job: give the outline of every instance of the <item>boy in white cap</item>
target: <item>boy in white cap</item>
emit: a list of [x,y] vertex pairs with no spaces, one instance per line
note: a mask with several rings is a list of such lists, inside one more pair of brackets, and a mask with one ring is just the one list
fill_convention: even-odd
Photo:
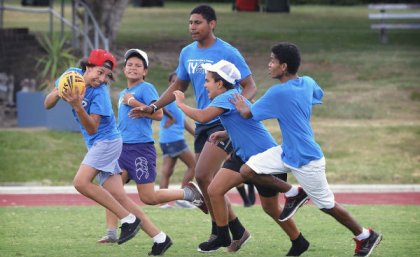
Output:
[[[146,204],[153,205],[164,203],[176,200],[187,200],[194,203],[204,211],[207,211],[203,198],[199,191],[193,183],[189,183],[182,189],[162,189],[155,191],[156,167],[156,152],[153,139],[152,124],[152,120],[161,120],[164,112],[160,110],[152,114],[145,114],[143,117],[134,119],[128,117],[128,113],[132,108],[150,104],[157,100],[159,96],[153,84],[145,81],[149,65],[147,53],[139,49],[129,49],[124,56],[125,62],[123,71],[127,79],[127,87],[120,92],[118,104],[118,128],[121,134],[123,141],[123,148],[118,162],[122,170],[122,179],[125,184],[131,180],[135,181],[139,195],[141,201]],[[159,230],[146,216],[143,220],[143,230],[154,240],[154,244],[149,255],[161,255],[172,245],[172,241],[166,234]],[[114,235],[112,231],[116,226],[116,220],[110,212],[107,212],[107,221],[108,231],[106,236],[97,242],[102,243],[112,243]]]
[[[239,172],[241,167],[251,156],[264,151],[277,145],[274,139],[262,123],[249,119],[245,119],[239,114],[231,100],[235,94],[239,94],[236,84],[241,75],[239,70],[231,63],[224,59],[212,65],[210,64],[201,65],[206,70],[205,85],[211,103],[204,109],[192,108],[184,103],[184,93],[180,91],[174,92],[178,106],[189,117],[199,122],[205,122],[219,116],[225,130],[216,132],[210,135],[210,141],[215,144],[230,138],[234,151],[225,162],[210,184],[208,191],[212,205],[217,226],[217,237],[213,240],[199,246],[199,252],[212,252],[221,247],[229,246],[228,251],[237,251],[251,237],[248,232],[247,240],[239,243],[236,248],[232,248],[228,224],[228,212],[225,195],[229,190],[245,182]],[[286,256],[298,256],[308,249],[309,243],[298,230],[293,220],[284,223],[280,223],[277,219],[282,210],[278,200],[278,192],[262,186],[257,186],[264,211],[283,229],[292,241],[292,246]],[[284,174],[278,178],[286,180],[288,176]],[[250,101],[246,100],[247,105],[251,105]]]

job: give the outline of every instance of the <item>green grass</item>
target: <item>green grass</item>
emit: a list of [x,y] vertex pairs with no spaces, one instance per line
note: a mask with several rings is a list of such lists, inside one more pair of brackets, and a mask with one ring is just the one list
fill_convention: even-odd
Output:
[[[323,148],[327,161],[327,175],[330,183],[360,183],[364,184],[375,183],[393,184],[398,183],[408,184],[413,183],[420,183],[419,159],[420,155],[420,128],[417,123],[407,123],[403,124],[389,122],[350,120],[342,120],[336,121],[325,119],[314,119],[313,126],[316,134],[316,138]],[[70,184],[86,151],[80,133],[53,132],[46,130],[16,131],[0,131],[0,140],[4,146],[0,148],[0,181],[4,183],[21,182],[36,182],[51,185],[57,185]],[[186,166],[180,161],[170,183],[180,183]],[[270,121],[265,123],[276,139],[281,137],[276,122]],[[160,148],[156,144],[158,156],[158,173],[162,161]],[[154,122],[155,139],[158,135],[158,123]],[[193,145],[191,136],[187,135],[188,142],[191,150]]]
[[[0,209],[1,222],[0,239],[0,256],[7,256],[113,256],[146,256],[153,242],[142,232],[135,238],[123,245],[101,245],[94,243],[105,232],[104,223],[104,210],[99,207],[5,207]],[[384,239],[372,256],[420,256],[418,228],[420,224],[419,214],[420,206],[345,206],[359,220],[362,225],[372,227],[384,235]],[[207,239],[210,227],[209,219],[197,210],[175,209],[162,210],[155,207],[145,207],[145,211],[157,226],[172,237],[174,244],[164,256],[202,256],[196,250],[198,244]],[[354,244],[351,233],[336,222],[329,216],[322,213],[313,206],[306,206],[299,211],[295,217],[298,226],[307,239],[312,243],[308,252],[301,256],[352,256],[354,249]],[[234,256],[263,256],[267,257],[284,256],[291,245],[289,239],[269,217],[265,215],[260,207],[249,208],[235,207],[237,213],[245,227],[252,233],[252,239]],[[222,250],[205,256],[227,256]]]

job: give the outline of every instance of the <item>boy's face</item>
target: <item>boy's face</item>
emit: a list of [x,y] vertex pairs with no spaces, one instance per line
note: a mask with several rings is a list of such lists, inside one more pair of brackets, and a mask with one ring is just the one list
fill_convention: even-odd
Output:
[[209,37],[212,33],[216,25],[216,21],[212,21],[208,22],[201,14],[193,14],[190,16],[189,23],[189,31],[193,40],[196,41],[201,41]]
[[123,71],[127,79],[138,80],[143,80],[144,78],[147,74],[147,70],[144,66],[143,60],[135,56],[133,56],[128,59],[124,68],[123,67]]
[[216,96],[220,94],[220,90],[219,92],[220,87],[224,87],[223,86],[221,81],[216,82],[213,76],[213,73],[211,72],[206,72],[205,81],[205,87],[208,92],[208,96],[210,100],[214,99]]
[[273,79],[280,79],[284,76],[287,69],[287,64],[285,63],[280,63],[280,62],[273,53],[271,53],[270,58],[270,60],[268,64],[269,73]]
[[96,66],[94,67],[86,67],[86,71],[84,75],[84,77],[86,84],[91,86],[94,87],[98,86],[104,83],[108,83],[112,75],[112,71],[107,68],[100,66]]

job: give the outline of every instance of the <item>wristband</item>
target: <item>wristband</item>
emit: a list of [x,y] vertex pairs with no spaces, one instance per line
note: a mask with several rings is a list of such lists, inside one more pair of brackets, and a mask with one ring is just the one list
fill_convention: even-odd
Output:
[[130,97],[127,102],[128,105],[130,105],[130,101],[134,99],[134,97]]
[[158,107],[153,103],[149,105],[152,109],[152,110],[151,114],[155,113],[158,109]]

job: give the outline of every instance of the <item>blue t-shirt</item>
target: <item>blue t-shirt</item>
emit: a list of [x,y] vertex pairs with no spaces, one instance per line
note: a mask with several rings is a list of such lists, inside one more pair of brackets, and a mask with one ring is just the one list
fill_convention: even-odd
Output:
[[[214,64],[223,59],[233,63],[239,70],[241,74],[241,80],[252,74],[246,62],[238,50],[226,42],[218,38],[217,38],[214,44],[207,48],[199,48],[196,41],[183,48],[179,57],[179,64],[176,71],[178,77],[182,80],[191,82],[195,93],[196,105],[198,109],[204,109],[208,106],[210,102],[207,91],[204,86],[205,84],[205,71],[201,66],[202,64],[207,63]],[[209,124],[217,120],[218,118],[208,122]]]
[[185,123],[184,125],[185,118],[185,114],[180,110],[175,101],[174,101],[164,107],[174,118],[176,122],[167,128],[164,127],[164,125],[169,118],[168,116],[164,115],[160,123],[159,140],[160,143],[169,143],[185,139],[184,134]]
[[[232,89],[215,97],[209,106],[219,107],[226,111],[219,117],[230,138],[236,154],[245,162],[252,156],[262,152],[277,145],[274,139],[262,123],[252,119],[244,119],[239,113],[229,99],[233,98],[232,94],[239,93],[238,89]],[[250,107],[251,103],[246,99],[246,102]]]
[[252,107],[251,110],[254,119],[259,121],[273,118],[277,119],[281,130],[282,138],[282,147],[283,153],[281,157],[284,163],[294,168],[298,168],[309,163],[310,161],[317,160],[323,157],[323,153],[319,145],[316,143],[310,121],[312,110],[312,105],[318,104],[322,104],[323,91],[313,79],[307,76],[303,76],[286,82],[287,83],[273,85]]
[[134,108],[130,106],[123,103],[123,97],[125,93],[131,93],[136,100],[146,105],[148,105],[157,100],[159,96],[153,84],[144,81],[130,88],[127,88],[121,91],[119,95],[118,108],[118,128],[120,131],[123,139],[123,143],[127,143],[131,144],[138,143],[147,143],[154,142],[152,128],[152,119],[148,118],[137,118],[133,119],[128,116],[129,111]]
[[[79,123],[82,134],[86,145],[89,149],[96,141],[111,140],[121,137],[117,128],[114,113],[112,107],[111,99],[109,91],[107,84],[102,84],[96,87],[86,86],[84,98],[82,103],[84,108],[89,115],[96,114],[101,116],[101,120],[98,128],[96,133],[90,136],[80,122],[76,112],[72,110],[75,120]],[[63,74],[69,71],[75,71],[83,75],[84,73],[81,69],[75,68],[70,68],[63,73]],[[55,84],[58,85],[58,79]]]

